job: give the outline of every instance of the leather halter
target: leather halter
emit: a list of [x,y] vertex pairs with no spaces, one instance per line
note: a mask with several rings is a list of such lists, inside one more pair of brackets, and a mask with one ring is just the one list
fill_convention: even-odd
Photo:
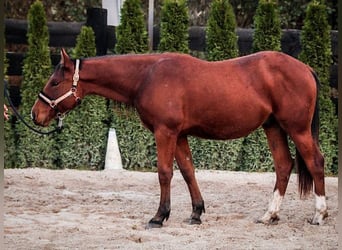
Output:
[[64,117],[65,113],[58,112],[58,110],[57,105],[70,96],[74,96],[75,100],[77,104],[80,103],[81,99],[76,95],[77,87],[79,79],[79,70],[80,60],[76,58],[75,72],[74,70],[73,81],[72,86],[70,90],[61,96],[56,99],[52,99],[46,95],[43,91],[40,92],[38,96],[42,101],[49,105],[52,109],[57,110],[57,117],[59,118],[60,122]]

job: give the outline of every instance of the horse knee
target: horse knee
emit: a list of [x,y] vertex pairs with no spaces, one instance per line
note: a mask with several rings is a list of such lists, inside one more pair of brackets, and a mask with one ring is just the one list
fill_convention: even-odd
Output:
[[160,184],[166,184],[170,183],[171,180],[173,176],[173,170],[171,165],[171,168],[167,167],[158,167],[158,175]]

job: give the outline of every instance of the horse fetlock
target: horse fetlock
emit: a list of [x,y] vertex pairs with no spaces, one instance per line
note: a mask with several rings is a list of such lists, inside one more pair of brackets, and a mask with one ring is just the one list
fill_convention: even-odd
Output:
[[161,228],[163,226],[163,222],[165,219],[168,220],[169,216],[164,216],[166,217],[155,217],[150,220],[146,227],[146,229],[157,228]]
[[193,214],[198,214],[199,216],[203,213],[201,212],[205,213],[205,209],[204,202],[202,199],[202,201],[196,204],[194,204],[192,205],[193,209]]
[[200,217],[202,214],[203,211],[205,213],[204,201],[202,200],[201,202],[197,204],[193,204],[193,210],[189,220],[188,221],[189,224],[192,225],[197,225],[202,223]]
[[[159,209],[157,214],[150,220],[146,227],[146,229],[155,228],[161,228],[163,225],[164,220],[168,221],[170,214],[170,209],[167,210],[163,209]],[[162,211],[162,212],[158,212],[160,211]]]

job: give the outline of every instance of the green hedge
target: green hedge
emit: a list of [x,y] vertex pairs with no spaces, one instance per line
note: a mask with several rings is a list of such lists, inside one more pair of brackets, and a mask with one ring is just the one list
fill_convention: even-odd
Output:
[[[108,127],[115,127],[124,167],[128,169],[142,169],[155,170],[157,163],[155,144],[153,134],[143,127],[139,120],[137,113],[123,104],[114,103],[110,102],[110,110],[105,109],[105,101],[99,97],[86,97],[79,108],[73,110],[65,120],[65,129],[61,135],[54,135],[54,137],[43,137],[20,130],[22,125],[7,122],[5,128],[6,147],[5,152],[5,161],[6,167],[36,167],[59,168],[67,167],[74,168],[99,169],[103,168]],[[189,141],[191,147],[196,168],[205,169],[221,169],[251,171],[273,171],[273,162],[267,145],[259,142],[265,141],[264,132],[260,129],[245,138],[228,141],[211,141],[191,137]],[[42,38],[45,42],[34,42],[29,49],[28,57],[25,61],[24,74],[22,112],[28,116],[34,100],[46,81],[51,71],[51,62],[44,59],[48,57],[46,53],[46,38]],[[336,155],[337,140],[322,136],[322,145],[325,155]],[[337,172],[332,158],[326,156],[328,172],[333,174]],[[235,40],[236,36],[231,30],[230,39],[223,35],[217,38],[224,41],[222,37],[233,42],[232,51],[237,45]],[[134,47],[127,48],[126,53],[138,51],[141,43],[130,43]],[[29,17],[44,24],[44,18],[35,13]],[[321,102],[321,110],[330,110],[330,104],[326,100]],[[219,53],[210,59],[225,59],[229,56],[224,53]],[[46,33],[43,27],[38,35],[33,33],[28,37],[37,38]],[[318,72],[323,83],[327,83],[323,73]],[[324,122],[322,128],[322,134],[328,126],[329,122]],[[323,87],[322,95],[327,96],[327,87]],[[216,2],[226,4],[226,0],[217,0]],[[225,13],[221,17],[227,17],[232,15]],[[145,48],[145,40],[143,39],[142,47]],[[330,55],[328,47],[325,55]],[[317,20],[315,16],[307,18]],[[217,8],[218,12],[225,9]],[[312,49],[314,44],[307,47]],[[328,65],[330,61],[323,61]],[[318,52],[322,49],[313,49]],[[215,50],[220,50],[218,45]],[[140,32],[145,33],[144,28]],[[323,62],[322,58],[317,62]],[[39,47],[33,45],[38,43]],[[310,33],[303,31],[303,34]],[[94,127],[89,126],[90,122]],[[320,44],[319,40],[315,43]],[[330,146],[326,147],[327,142]]]

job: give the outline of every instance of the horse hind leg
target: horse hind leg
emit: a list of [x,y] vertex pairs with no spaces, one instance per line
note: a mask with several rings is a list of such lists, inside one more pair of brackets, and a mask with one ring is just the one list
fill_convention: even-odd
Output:
[[192,213],[189,220],[189,224],[201,224],[201,220],[200,217],[203,211],[205,212],[204,202],[201,195],[195,176],[194,168],[191,153],[189,146],[188,141],[186,137],[178,138],[175,156],[178,165],[180,169],[182,175],[184,179],[187,184],[190,194],[192,202]]
[[[301,194],[305,196],[307,194],[311,191],[313,186],[314,186],[315,200],[315,213],[313,217],[309,222],[315,225],[321,225],[324,223],[324,219],[328,216],[327,209],[325,194],[324,171],[324,159],[319,149],[318,144],[314,140],[309,130],[305,132],[300,134],[296,134],[292,136],[292,138],[296,146],[298,151],[297,156],[297,166],[299,174],[298,176],[299,182],[299,187]],[[312,183],[313,180],[314,185]]]
[[293,160],[292,160],[288,145],[287,136],[285,132],[278,124],[274,119],[273,121],[266,124],[263,127],[267,137],[269,147],[271,151],[274,161],[276,176],[276,181],[273,193],[273,197],[270,203],[267,211],[262,218],[257,220],[258,223],[271,224],[277,224],[279,217],[280,206],[284,197],[290,176],[293,165]]

